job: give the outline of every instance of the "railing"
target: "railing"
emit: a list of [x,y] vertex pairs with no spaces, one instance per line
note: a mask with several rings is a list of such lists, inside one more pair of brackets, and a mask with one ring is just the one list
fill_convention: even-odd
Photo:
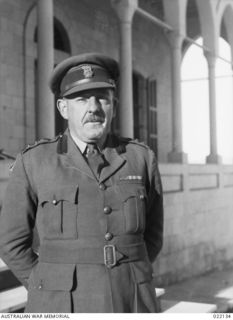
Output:
[[[23,287],[4,263],[0,258],[0,313],[17,312],[23,312],[24,307],[27,299],[27,290]],[[9,174],[9,167],[11,163],[15,160],[15,157],[7,153],[2,149],[0,149],[0,213],[1,211],[1,202],[6,185],[8,180]]]
[[175,164],[160,164],[159,166],[163,184],[163,190],[165,194],[180,192],[186,192],[202,190],[228,188],[233,186],[233,165],[223,165],[211,164],[207,165]]
[[7,153],[2,149],[0,149],[0,160],[10,159],[11,160],[15,160],[15,157]]

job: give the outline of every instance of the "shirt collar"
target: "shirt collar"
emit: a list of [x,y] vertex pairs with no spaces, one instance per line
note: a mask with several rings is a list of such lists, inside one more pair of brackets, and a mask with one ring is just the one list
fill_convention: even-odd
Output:
[[[69,133],[72,139],[81,152],[82,154],[86,154],[85,153],[87,149],[87,143],[83,141],[78,138],[73,136],[70,131],[69,129]],[[97,144],[97,148],[98,148],[101,153],[102,151],[102,147]]]

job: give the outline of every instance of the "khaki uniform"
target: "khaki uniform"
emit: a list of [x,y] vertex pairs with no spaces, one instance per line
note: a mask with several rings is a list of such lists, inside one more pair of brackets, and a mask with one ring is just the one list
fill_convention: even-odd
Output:
[[[162,246],[163,218],[162,193],[160,179],[154,154],[148,147],[131,140],[109,136],[103,152],[107,165],[102,169],[99,181],[95,178],[84,157],[74,143],[68,132],[50,141],[41,141],[18,156],[12,172],[3,205],[0,221],[0,241],[2,257],[16,275],[28,289],[28,302],[25,312],[157,312],[154,288],[152,282],[152,264]],[[35,226],[41,243],[38,249],[32,248],[33,230]]]

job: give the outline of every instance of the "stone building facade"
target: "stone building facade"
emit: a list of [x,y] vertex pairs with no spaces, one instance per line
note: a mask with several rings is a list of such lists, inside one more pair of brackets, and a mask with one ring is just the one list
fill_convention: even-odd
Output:
[[[216,134],[215,65],[218,54],[218,39],[221,35],[230,45],[233,51],[233,0],[78,0],[0,0],[0,149],[14,156],[28,144],[33,143],[35,139],[54,136],[63,130],[65,125],[56,111],[55,98],[47,87],[48,78],[53,66],[71,55],[94,51],[109,55],[119,61],[121,70],[121,86],[119,86],[119,115],[114,124],[114,130],[126,136],[136,137],[150,145],[157,154],[164,187],[165,217],[165,230],[164,247],[154,267],[157,284],[168,284],[222,266],[233,260],[233,244],[232,240],[233,224],[233,165],[223,165],[217,149]],[[208,63],[209,77],[210,142],[210,153],[206,159],[206,165],[192,165],[187,162],[187,156],[182,149],[181,74],[181,63],[183,55],[194,39],[203,36],[204,45],[203,50]],[[0,160],[0,201],[3,196],[8,177],[8,165],[11,160]]]

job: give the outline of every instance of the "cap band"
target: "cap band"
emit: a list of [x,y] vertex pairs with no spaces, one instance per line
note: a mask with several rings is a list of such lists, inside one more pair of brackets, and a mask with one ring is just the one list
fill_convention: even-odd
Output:
[[60,91],[62,96],[68,95],[77,92],[93,88],[115,88],[115,82],[110,76],[107,70],[98,65],[90,64],[84,64],[76,67],[71,68],[63,78],[60,87]]

